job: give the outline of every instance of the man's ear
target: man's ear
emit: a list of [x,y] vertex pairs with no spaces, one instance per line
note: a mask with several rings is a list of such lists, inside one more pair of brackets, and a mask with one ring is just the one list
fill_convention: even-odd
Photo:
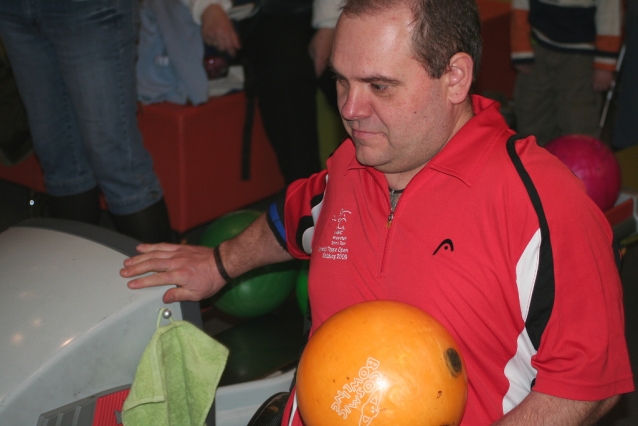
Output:
[[446,73],[448,84],[448,98],[452,104],[460,104],[466,100],[472,84],[473,72],[474,65],[471,56],[463,52],[459,52],[452,56]]

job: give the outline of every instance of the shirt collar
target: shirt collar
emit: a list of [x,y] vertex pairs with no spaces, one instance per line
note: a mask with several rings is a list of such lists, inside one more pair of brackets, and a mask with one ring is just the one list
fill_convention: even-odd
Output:
[[472,95],[472,100],[474,115],[450,140],[436,156],[430,161],[426,167],[451,175],[463,181],[466,185],[471,186],[484,162],[487,155],[493,145],[503,141],[502,137],[508,138],[512,133],[500,112],[500,103],[477,95]]

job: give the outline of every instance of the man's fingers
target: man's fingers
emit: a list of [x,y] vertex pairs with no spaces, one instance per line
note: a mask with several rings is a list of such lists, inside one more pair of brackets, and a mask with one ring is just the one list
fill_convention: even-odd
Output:
[[167,252],[154,252],[147,254],[128,259],[124,263],[124,268],[120,270],[120,276],[127,278],[137,276],[151,272],[157,272],[159,273],[168,271],[175,269],[177,260],[173,257],[173,253]]
[[595,69],[592,78],[592,86],[594,90],[600,92],[609,90],[611,88],[613,81],[613,73],[609,71]]
[[160,243],[158,244],[140,244],[135,249],[141,254],[124,260],[124,265],[127,267],[142,263],[154,257],[165,259],[172,257],[178,250],[184,249],[184,245],[178,244]]
[[[133,269],[139,273],[144,273],[154,271],[159,272],[167,270],[168,266],[162,265],[158,263],[153,263],[154,260],[163,261],[171,258],[175,256],[175,252],[161,251],[153,251],[148,253],[142,254],[131,258],[125,259],[123,263],[125,268],[122,270],[132,270],[126,276],[133,276]],[[156,267],[160,268],[162,269],[151,269]]]
[[241,47],[239,39],[235,31],[231,29],[230,31],[224,32],[220,32],[216,38],[215,47],[219,50],[227,52],[234,57],[236,53]]
[[165,292],[163,299],[164,303],[171,303],[185,301],[191,301],[195,302],[201,300],[197,296],[190,291],[180,287],[172,288]]
[[233,41],[233,45],[237,50],[241,49],[241,42],[237,32],[233,31],[232,36]]
[[184,246],[180,244],[162,243],[156,244],[139,244],[136,248],[137,252],[141,254],[150,253],[155,251],[160,252],[173,252],[183,247]]
[[229,45],[229,54],[234,57],[239,49],[241,48],[241,44],[237,35],[234,31],[233,31],[230,36]]
[[174,284],[176,281],[171,277],[171,273],[166,272],[162,272],[135,279],[128,282],[128,287],[132,289],[138,289],[150,287],[154,287],[167,285]]
[[218,40],[217,48],[222,51],[226,52],[232,56],[234,56],[235,52],[235,50],[229,38],[225,36],[223,37],[219,37],[219,42]]

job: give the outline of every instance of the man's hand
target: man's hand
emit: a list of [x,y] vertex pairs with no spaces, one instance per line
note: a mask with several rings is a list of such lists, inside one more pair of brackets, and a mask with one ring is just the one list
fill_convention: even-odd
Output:
[[[124,268],[120,270],[120,275],[125,278],[132,278],[148,273],[154,274],[132,280],[127,285],[132,289],[169,285],[176,285],[165,293],[163,299],[166,304],[181,301],[198,301],[209,297],[218,292],[226,283],[219,273],[212,249],[202,246],[162,244],[142,244],[136,247],[140,255],[124,260]],[[280,245],[270,228],[265,213],[258,217],[255,221],[237,236],[220,244],[219,249],[223,264],[230,277],[238,277],[249,270],[269,264],[291,260],[292,256]]]
[[515,70],[519,73],[524,74],[528,74],[526,75],[532,74],[534,65],[532,64],[517,64],[519,65],[514,65]]
[[239,38],[232,23],[227,14],[218,4],[212,4],[205,9],[201,17],[202,23],[201,30],[203,39],[206,44],[213,46],[219,50],[227,52],[232,56],[235,56],[237,51],[241,48]]
[[330,28],[319,28],[313,37],[309,45],[309,53],[314,63],[315,73],[317,77],[320,77],[326,69],[328,59],[331,53],[334,36],[334,29]]
[[124,260],[124,268],[120,270],[120,275],[125,278],[132,278],[150,272],[155,272],[155,274],[133,280],[128,283],[128,288],[135,289],[167,285],[176,285],[165,293],[163,299],[164,303],[171,303],[181,301],[198,301],[211,296],[221,289],[226,281],[219,275],[211,248],[200,246],[179,245],[162,243],[163,244],[141,244],[137,248],[140,255]]
[[610,71],[595,69],[592,78],[592,85],[594,90],[598,92],[606,91],[610,89],[613,81],[613,73]]

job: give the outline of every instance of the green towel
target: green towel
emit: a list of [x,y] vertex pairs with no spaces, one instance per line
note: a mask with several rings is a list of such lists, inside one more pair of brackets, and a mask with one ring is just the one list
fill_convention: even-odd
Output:
[[125,426],[203,426],[212,405],[217,387],[228,357],[228,349],[189,322],[171,320],[169,325],[159,327],[164,310],[161,310],[158,320],[158,328],[146,348],[139,363],[131,389],[122,409],[122,421]]

